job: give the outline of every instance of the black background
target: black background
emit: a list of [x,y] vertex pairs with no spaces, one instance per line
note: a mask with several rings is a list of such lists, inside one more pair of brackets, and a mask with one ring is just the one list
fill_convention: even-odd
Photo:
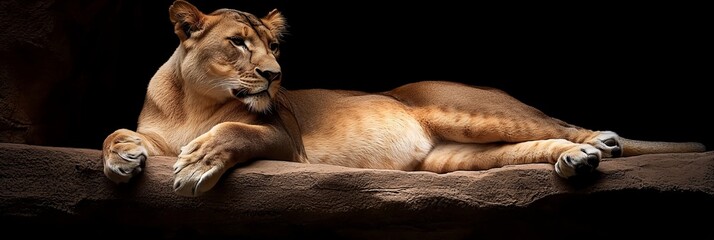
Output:
[[[282,85],[289,89],[312,88],[337,88],[370,91],[384,91],[406,83],[421,80],[447,80],[499,88],[550,115],[580,126],[597,130],[614,130],[624,137],[652,140],[705,142],[711,149],[711,88],[706,86],[711,78],[710,26],[705,25],[704,6],[664,3],[621,4],[587,3],[572,4],[512,3],[495,4],[464,1],[406,1],[402,4],[386,1],[285,1],[192,1],[200,9],[206,13],[221,8],[233,8],[263,16],[275,7],[284,13],[289,26],[280,60],[284,76]],[[97,13],[81,17],[92,25],[69,26],[67,32],[75,42],[72,47],[78,73],[91,82],[85,89],[66,88],[67,97],[82,97],[75,118],[68,122],[66,132],[73,132],[73,138],[56,139],[49,144],[100,149],[103,138],[117,128],[135,128],[148,81],[159,66],[168,59],[178,44],[169,20],[168,8],[172,1],[121,2]],[[94,107],[100,101],[104,107]]]

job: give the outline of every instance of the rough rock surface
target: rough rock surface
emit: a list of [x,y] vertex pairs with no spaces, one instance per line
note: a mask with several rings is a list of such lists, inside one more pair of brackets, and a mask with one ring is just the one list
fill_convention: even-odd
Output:
[[[0,215],[6,230],[38,235],[50,230],[54,235],[119,237],[130,235],[178,238],[193,236],[214,237],[279,238],[324,237],[384,239],[405,238],[432,239],[495,238],[534,238],[609,237],[627,235],[643,237],[671,234],[701,238],[713,235],[710,227],[714,209],[714,152],[683,154],[662,154],[606,160],[601,165],[597,173],[585,178],[566,180],[558,178],[548,164],[533,164],[470,172],[463,171],[446,174],[357,169],[325,165],[313,165],[276,161],[258,161],[231,171],[213,191],[196,198],[181,197],[173,193],[171,168],[173,157],[152,157],[148,160],[145,173],[129,184],[115,186],[102,175],[101,151],[90,149],[62,148],[0,143]],[[39,226],[45,230],[28,232],[20,229]]]

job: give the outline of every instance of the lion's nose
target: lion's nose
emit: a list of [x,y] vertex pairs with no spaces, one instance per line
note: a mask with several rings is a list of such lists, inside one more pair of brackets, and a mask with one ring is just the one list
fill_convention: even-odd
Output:
[[260,69],[256,68],[256,72],[261,76],[268,80],[269,81],[273,81],[279,78],[280,78],[281,73],[278,71],[272,71],[268,70],[264,71]]

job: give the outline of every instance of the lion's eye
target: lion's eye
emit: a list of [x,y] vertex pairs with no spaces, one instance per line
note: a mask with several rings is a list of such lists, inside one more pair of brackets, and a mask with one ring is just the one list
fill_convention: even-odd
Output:
[[245,46],[245,40],[243,38],[236,36],[235,36],[227,38],[235,45],[238,46]]
[[271,43],[269,46],[270,50],[274,52],[278,50],[279,48],[279,43],[275,42],[276,43]]

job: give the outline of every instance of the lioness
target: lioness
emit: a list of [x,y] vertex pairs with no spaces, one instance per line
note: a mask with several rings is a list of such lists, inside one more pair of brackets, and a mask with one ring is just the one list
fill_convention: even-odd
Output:
[[706,150],[701,143],[646,142],[625,139],[610,131],[595,131],[575,126],[550,117],[498,90],[475,87],[457,83],[438,81],[417,82],[379,93],[319,89],[290,91],[281,88],[281,68],[277,61],[280,52],[279,43],[286,26],[286,19],[275,9],[261,19],[249,13],[224,8],[206,15],[188,2],[177,0],[169,7],[170,19],[180,43],[171,57],[158,70],[150,81],[136,131],[120,129],[109,135],[103,143],[104,174],[114,182],[126,182],[142,171],[143,162],[151,155],[178,156],[174,169],[174,189],[179,195],[196,196],[211,189],[228,169],[239,163],[257,159],[271,159],[378,169],[423,170],[441,173],[459,170],[481,170],[514,164],[553,163],[556,174],[565,178],[588,173],[597,168],[601,158],[664,152],[693,152]]

